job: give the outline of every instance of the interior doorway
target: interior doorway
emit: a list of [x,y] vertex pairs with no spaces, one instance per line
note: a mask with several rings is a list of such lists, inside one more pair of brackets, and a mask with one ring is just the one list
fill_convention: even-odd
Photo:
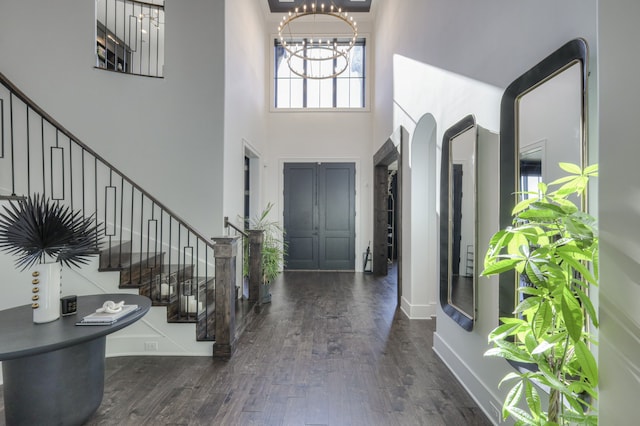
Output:
[[298,270],[355,270],[355,163],[284,163],[284,219],[285,241],[288,245],[285,269]]
[[401,180],[398,167],[400,154],[395,144],[390,137],[374,156],[374,231],[373,254],[373,274],[378,275],[387,275],[389,259],[399,259],[400,246],[401,202],[401,192],[399,191]]
[[396,262],[397,282],[397,299],[399,304],[402,297],[402,212],[403,208],[402,195],[402,156],[398,147],[402,147],[402,140],[407,138],[406,130],[401,127],[398,132],[394,133],[380,148],[374,155],[373,159],[374,169],[374,183],[373,200],[374,212],[373,261],[372,270],[375,275],[387,275],[389,271],[389,259]]
[[244,224],[244,229],[247,230],[250,228],[251,206],[251,184],[250,186],[251,178],[251,162],[249,157],[246,154],[244,157],[244,191],[243,202],[244,206],[243,210]]
[[260,156],[257,150],[253,148],[248,141],[243,140],[244,148],[244,155],[243,159],[244,173],[243,198],[243,205],[244,227],[248,230],[249,219],[258,216],[260,213],[260,170]]

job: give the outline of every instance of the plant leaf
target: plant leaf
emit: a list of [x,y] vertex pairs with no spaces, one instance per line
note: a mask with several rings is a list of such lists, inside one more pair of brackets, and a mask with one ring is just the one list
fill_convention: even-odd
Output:
[[598,164],[594,164],[586,167],[585,168],[582,173],[584,174],[582,175],[594,176],[598,176]]
[[552,323],[553,311],[549,302],[544,300],[541,304],[533,319],[532,324],[532,329],[534,334],[538,337],[543,335],[550,328]]
[[537,193],[528,192],[527,194],[529,195],[533,195],[532,197],[528,198],[525,199],[517,203],[515,207],[513,209],[511,214],[514,216],[526,209],[533,203],[538,201]]
[[598,367],[594,357],[592,353],[587,346],[582,340],[578,340],[580,341],[575,342],[575,348],[576,358],[581,368],[582,372],[592,386],[595,387],[598,385]]
[[566,286],[563,290],[561,302],[561,308],[563,317],[568,333],[573,342],[579,341],[582,335],[583,324],[584,322],[583,313],[580,305],[578,301]]
[[531,353],[533,354],[531,355],[536,355],[541,354],[547,351],[555,346],[556,345],[543,340]]
[[541,362],[537,364],[539,369],[542,374],[538,376],[538,380],[542,383],[548,386],[558,390],[567,394],[568,390],[564,384],[564,383],[559,380],[552,371],[549,366],[546,362]]
[[[506,418],[509,416],[507,414],[511,414],[514,418],[526,425],[536,426],[538,424],[534,418],[530,414],[523,410],[519,408],[514,406],[515,407],[510,407],[503,411],[503,417]],[[506,410],[509,413],[505,413]]]
[[516,344],[506,340],[496,340],[492,342],[497,346],[494,348],[490,349],[485,352],[485,356],[497,356],[512,360],[527,363],[533,362],[528,353]]
[[521,301],[518,305],[514,310],[514,313],[522,313],[528,310],[537,307],[540,303],[542,298],[534,296],[533,296],[525,298],[522,302]]
[[507,252],[511,255],[519,255],[523,253],[522,247],[528,248],[530,244],[526,236],[521,232],[513,232],[513,238],[509,242],[507,246]]
[[585,292],[581,290],[578,286],[574,286],[574,291],[576,292],[581,303],[587,313],[593,324],[596,328],[599,327],[598,316],[597,318],[597,313],[590,298],[586,294]]
[[522,324],[502,324],[496,328],[490,333],[488,339],[490,343],[496,340],[502,340],[511,335],[515,334]]
[[525,397],[530,411],[533,416],[536,420],[540,418],[541,408],[541,401],[538,392],[528,379],[525,383]]
[[519,258],[510,258],[508,259],[504,259],[494,263],[494,264],[485,267],[484,271],[482,272],[482,276],[486,276],[490,275],[499,274],[507,271],[512,270],[516,267],[516,265],[523,260]]
[[542,293],[542,289],[536,287],[522,286],[521,286],[517,288],[518,292],[524,295],[540,296],[544,293]]
[[582,171],[581,167],[575,164],[566,162],[559,162],[559,167],[563,170],[571,174],[580,175],[582,175]]
[[523,391],[523,384],[522,380],[516,383],[509,391],[506,396],[503,405],[503,409],[506,410],[517,405],[522,395]]
[[522,219],[529,220],[536,220],[541,221],[539,220],[551,221],[556,219],[560,216],[556,211],[549,209],[537,209],[531,208],[521,213],[518,217]]
[[595,278],[591,273],[585,266],[585,265],[578,261],[574,259],[572,255],[560,250],[557,250],[557,255],[568,264],[575,270],[581,274],[583,278],[589,282],[594,283],[598,281]]

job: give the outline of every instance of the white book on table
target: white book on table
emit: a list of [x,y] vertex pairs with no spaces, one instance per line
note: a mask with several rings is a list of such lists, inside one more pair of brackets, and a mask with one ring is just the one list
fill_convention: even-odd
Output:
[[80,325],[98,325],[111,324],[124,317],[138,310],[139,309],[138,305],[123,305],[121,310],[115,313],[99,312],[95,312],[83,317],[81,321],[76,324]]

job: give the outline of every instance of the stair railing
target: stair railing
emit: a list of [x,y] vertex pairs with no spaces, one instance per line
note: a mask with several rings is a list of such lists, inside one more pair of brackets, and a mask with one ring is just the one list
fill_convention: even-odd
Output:
[[149,297],[155,305],[168,305],[168,322],[196,322],[198,340],[214,340],[215,326],[215,272],[214,243],[194,229],[184,220],[85,144],[41,108],[0,73],[0,194],[17,197],[38,192],[82,212],[86,217],[93,215],[105,225],[102,239],[100,270],[121,270],[121,288],[139,288],[140,293]]
[[136,75],[163,78],[164,62],[164,1],[116,0],[96,0],[96,68]]

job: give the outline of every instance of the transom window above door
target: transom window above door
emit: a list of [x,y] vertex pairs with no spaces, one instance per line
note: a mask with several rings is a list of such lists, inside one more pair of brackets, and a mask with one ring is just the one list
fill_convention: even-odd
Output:
[[[288,57],[286,50],[276,38],[274,42],[274,105],[276,109],[317,108],[351,108],[356,109],[365,107],[365,38],[359,38],[349,52],[348,69],[336,76],[320,79],[304,78],[291,71],[288,60],[300,62],[295,68],[307,70],[314,66],[318,66],[314,61],[301,59],[300,57]],[[315,55],[322,55],[320,49],[301,39],[299,44],[304,45],[306,50],[303,56],[311,58]],[[340,46],[347,46],[351,41],[347,39],[334,39],[333,44]],[[324,64],[321,66],[337,66],[334,64]]]

